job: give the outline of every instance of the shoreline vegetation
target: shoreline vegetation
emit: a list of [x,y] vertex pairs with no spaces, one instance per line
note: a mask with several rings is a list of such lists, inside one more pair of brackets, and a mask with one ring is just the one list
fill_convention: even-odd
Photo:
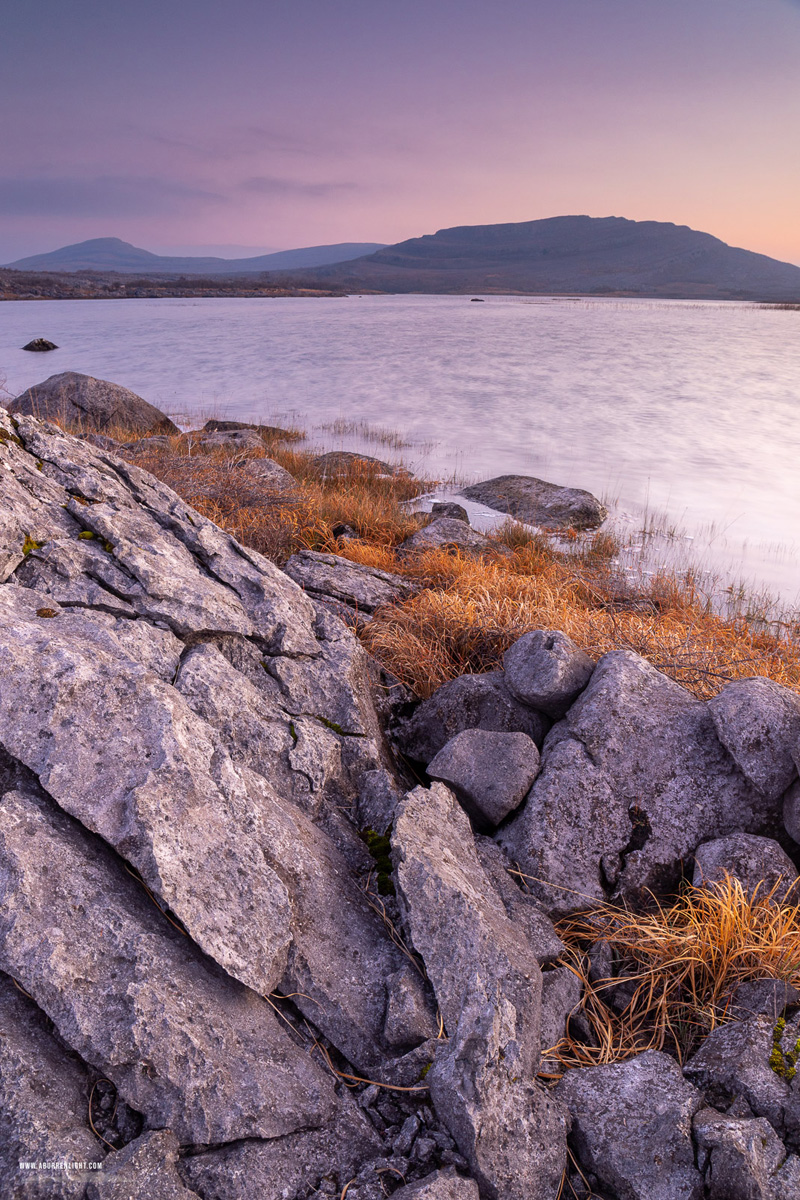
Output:
[[[702,699],[714,694],[729,680],[760,674],[800,691],[800,617],[773,621],[743,593],[729,616],[716,613],[708,589],[691,571],[660,571],[632,582],[615,567],[621,541],[605,530],[557,538],[534,532],[510,519],[490,534],[487,553],[467,555],[442,549],[409,555],[397,549],[428,517],[411,511],[408,503],[434,489],[438,480],[416,478],[403,471],[388,476],[368,461],[355,462],[330,476],[315,462],[316,452],[302,448],[303,431],[289,430],[291,441],[267,438],[264,451],[200,450],[191,433],[140,444],[122,454],[166,483],[202,513],[280,566],[301,549],[323,551],[407,578],[417,586],[412,597],[381,609],[358,632],[370,652],[421,699],[456,675],[496,670],[506,649],[524,633],[537,628],[561,629],[594,659],[612,649],[632,649]],[[269,457],[293,476],[297,487],[283,491],[241,469],[253,457]],[[380,432],[384,445],[403,440],[387,431]],[[343,527],[356,535],[341,537]]]
[[337,284],[323,285],[311,282],[306,286],[299,280],[286,281],[278,274],[262,278],[257,276],[245,278],[211,278],[200,276],[150,277],[86,271],[70,273],[0,269],[0,301],[40,300],[165,298],[198,297],[214,298],[337,297],[347,295],[347,289]]

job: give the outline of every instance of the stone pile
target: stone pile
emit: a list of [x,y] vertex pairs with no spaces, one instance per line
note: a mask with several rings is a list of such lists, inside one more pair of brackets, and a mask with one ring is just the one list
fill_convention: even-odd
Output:
[[[562,1193],[618,1200],[789,1200],[800,1196],[800,1082],[772,1066],[776,1019],[785,1013],[784,1059],[800,1034],[796,991],[773,979],[743,984],[731,998],[731,1014],[684,1066],[654,1050],[618,1064],[568,1071],[554,1087],[551,1048],[580,1015],[581,983],[565,965],[553,919],[598,899],[636,902],[643,889],[669,890],[686,874],[705,885],[727,872],[784,900],[797,886],[800,736],[800,699],[767,680],[737,680],[704,704],[628,650],[593,661],[558,631],[530,632],[508,650],[502,670],[453,680],[420,705],[384,676],[337,614],[363,617],[410,594],[406,580],[325,554],[297,554],[284,572],[210,523],[103,439],[79,440],[29,415],[0,412],[0,1177],[9,1200],[142,1197],[152,1200],[323,1200],[556,1200]],[[614,970],[597,947],[596,970]]]

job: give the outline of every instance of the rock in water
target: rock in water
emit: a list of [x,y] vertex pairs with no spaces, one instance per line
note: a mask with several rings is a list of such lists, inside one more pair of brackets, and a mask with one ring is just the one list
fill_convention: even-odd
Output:
[[547,530],[557,531],[563,529],[588,530],[600,526],[608,515],[607,510],[591,493],[582,489],[562,487],[533,477],[514,475],[505,475],[464,488],[462,494],[469,499],[508,514],[520,521]]
[[128,389],[116,384],[72,371],[54,375],[28,389],[8,404],[9,412],[28,415],[55,422],[84,433],[119,428],[143,434],[151,433],[176,434],[180,431],[165,414]]
[[23,350],[31,352],[47,352],[58,349],[57,345],[47,339],[39,337],[32,340],[22,347]]

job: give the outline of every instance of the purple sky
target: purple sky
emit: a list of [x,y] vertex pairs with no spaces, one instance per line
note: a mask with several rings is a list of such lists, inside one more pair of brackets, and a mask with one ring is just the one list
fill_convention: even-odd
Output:
[[227,0],[4,0],[0,52],[2,87],[2,176],[0,180],[0,262],[94,236],[115,236],[160,251],[241,246],[241,252],[352,240],[395,241],[450,225],[518,221],[569,213],[675,221],[708,231],[730,242],[800,264],[800,0]]

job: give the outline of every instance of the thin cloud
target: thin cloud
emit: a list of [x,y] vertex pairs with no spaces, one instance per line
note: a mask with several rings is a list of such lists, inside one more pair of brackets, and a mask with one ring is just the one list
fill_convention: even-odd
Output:
[[290,197],[325,198],[337,192],[354,190],[358,185],[351,182],[327,182],[311,183],[283,178],[267,176],[256,176],[242,182],[240,187],[243,191],[265,196]]
[[36,177],[0,178],[0,214],[8,216],[39,216],[120,217],[150,215],[178,215],[190,209],[225,203],[225,198],[219,194],[157,178],[102,176],[94,178],[67,177]]

